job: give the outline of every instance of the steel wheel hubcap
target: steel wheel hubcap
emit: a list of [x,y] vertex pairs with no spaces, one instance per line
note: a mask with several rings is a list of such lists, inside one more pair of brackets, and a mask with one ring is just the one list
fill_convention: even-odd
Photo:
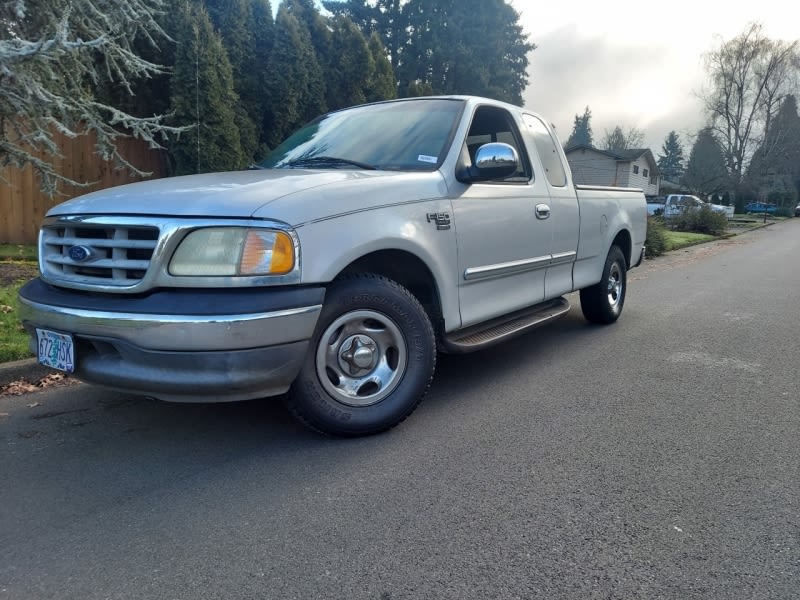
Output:
[[609,306],[615,310],[621,301],[623,284],[622,281],[622,273],[618,263],[614,262],[611,267],[607,283],[607,289]]
[[318,378],[326,391],[337,401],[350,406],[368,406],[378,403],[391,393],[401,381],[407,362],[407,347],[404,336],[397,325],[387,316],[374,310],[359,310],[346,313],[338,318],[326,328],[319,341],[316,352],[316,366]]

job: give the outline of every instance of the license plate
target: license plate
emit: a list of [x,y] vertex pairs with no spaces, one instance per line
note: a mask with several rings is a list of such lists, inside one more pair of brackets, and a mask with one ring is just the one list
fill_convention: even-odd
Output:
[[48,330],[36,329],[38,344],[38,360],[41,364],[52,368],[70,373],[74,372],[74,351],[73,338],[69,335],[59,333]]

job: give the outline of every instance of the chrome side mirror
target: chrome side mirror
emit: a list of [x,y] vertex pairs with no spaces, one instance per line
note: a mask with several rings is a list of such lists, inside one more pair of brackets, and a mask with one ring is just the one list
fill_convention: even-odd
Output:
[[519,169],[520,162],[516,150],[509,144],[494,142],[481,145],[475,154],[473,165],[463,170],[458,176],[459,180],[466,183],[502,179],[511,175]]

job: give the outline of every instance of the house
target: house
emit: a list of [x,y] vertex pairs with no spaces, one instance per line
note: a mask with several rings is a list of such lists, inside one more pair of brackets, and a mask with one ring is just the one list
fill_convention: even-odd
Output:
[[614,151],[603,150],[586,145],[575,145],[564,150],[572,172],[574,183],[578,184],[608,186],[631,187],[642,189],[646,195],[658,195],[660,186],[660,170],[650,149],[634,149]]

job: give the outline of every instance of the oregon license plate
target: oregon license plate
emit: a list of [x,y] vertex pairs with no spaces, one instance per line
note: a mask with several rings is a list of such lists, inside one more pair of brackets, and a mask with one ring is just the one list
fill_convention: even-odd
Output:
[[38,345],[38,360],[41,364],[52,368],[70,373],[74,372],[74,349],[73,338],[69,335],[59,333],[48,330],[36,329]]

